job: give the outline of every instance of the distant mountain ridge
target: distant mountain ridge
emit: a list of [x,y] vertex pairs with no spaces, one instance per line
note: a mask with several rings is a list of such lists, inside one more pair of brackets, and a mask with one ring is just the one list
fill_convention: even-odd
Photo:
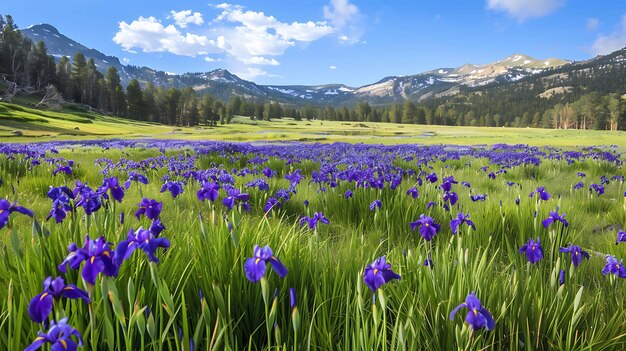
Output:
[[[367,101],[371,104],[378,105],[400,102],[406,99],[417,101],[433,98],[452,96],[469,89],[474,90],[490,86],[511,84],[541,76],[549,75],[551,71],[576,70],[578,63],[555,58],[537,59],[521,54],[514,54],[504,59],[487,64],[466,64],[453,68],[441,68],[409,76],[388,76],[374,83],[359,87],[352,87],[341,84],[333,84],[312,86],[302,85],[281,86],[277,85],[262,85],[242,79],[224,69],[218,69],[208,72],[187,73],[179,75],[175,75],[145,67],[139,67],[122,64],[117,57],[106,55],[97,50],[88,48],[62,34],[54,27],[48,24],[40,24],[21,30],[24,35],[35,41],[44,41],[50,54],[56,57],[67,56],[71,58],[75,53],[80,52],[88,59],[93,58],[99,70],[104,72],[110,65],[118,69],[124,86],[132,79],[138,79],[143,85],[152,82],[157,86],[176,87],[192,86],[199,93],[207,92],[221,99],[228,99],[234,94],[250,99],[269,100],[296,105],[306,104],[339,106],[344,105],[352,105],[358,101]],[[567,89],[557,89],[549,94],[567,92]],[[585,62],[593,62],[594,59]]]

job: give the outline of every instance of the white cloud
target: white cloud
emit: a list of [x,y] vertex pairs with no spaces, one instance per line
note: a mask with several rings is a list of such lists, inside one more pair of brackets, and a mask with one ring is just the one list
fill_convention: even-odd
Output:
[[268,59],[264,57],[258,56],[254,56],[250,58],[242,61],[246,64],[265,65],[269,65],[276,66],[281,64],[275,59],[273,57],[272,59]]
[[192,12],[192,10],[184,10],[178,12],[174,11],[170,11],[171,16],[168,18],[172,18],[178,26],[182,28],[186,28],[190,24],[201,25],[205,22],[200,12]]
[[602,35],[598,36],[596,40],[592,45],[592,52],[596,55],[603,55],[608,54],[617,50],[624,48],[626,45],[626,13],[621,19],[620,27],[615,31],[607,35]]
[[246,67],[246,69],[242,71],[234,72],[234,74],[245,80],[253,80],[259,77],[277,77],[276,75],[270,74],[267,72],[255,67]]
[[323,10],[324,12],[324,16],[327,20],[331,21],[332,24],[338,28],[342,28],[356,17],[359,16],[359,10],[357,6],[353,4],[350,4],[348,0],[331,0],[329,5],[324,6]]
[[358,43],[364,32],[363,17],[356,5],[350,3],[349,0],[330,0],[329,5],[324,6],[323,10],[325,19],[329,21],[334,27],[338,33],[338,38],[341,43],[352,44]]
[[337,66],[333,65],[329,66],[329,69],[334,70],[338,69],[337,68]]
[[218,62],[222,60],[218,58],[218,59],[213,58],[208,56],[204,57],[204,59],[206,62]]
[[488,9],[499,11],[503,11],[520,21],[524,21],[531,18],[542,17],[547,15],[553,12],[564,4],[565,0],[487,0],[487,5]]
[[294,46],[298,42],[309,42],[317,40],[334,32],[334,28],[325,22],[295,22],[289,23],[281,22],[273,16],[268,16],[264,12],[244,11],[242,7],[237,5],[221,4],[222,12],[215,18],[215,23],[232,24],[236,27],[224,30],[224,47],[225,51],[242,62],[256,64],[254,57],[261,56],[275,56],[282,55],[290,47]]
[[114,36],[113,41],[121,46],[125,50],[130,51],[135,48],[141,49],[145,52],[169,52],[177,55],[188,56],[205,55],[211,52],[219,52],[216,42],[204,36],[190,33],[182,33],[172,25],[164,26],[154,17],[140,17],[129,24],[123,21],[119,23],[119,30]]
[[596,29],[598,26],[600,22],[599,19],[595,18],[588,18],[586,21],[586,28],[588,31],[592,31]]
[[[155,17],[140,17],[128,23],[124,21],[120,22],[118,31],[112,40],[128,52],[139,51],[148,52],[168,52],[176,55],[191,56],[205,56],[204,60],[208,62],[216,61],[211,54],[221,54],[247,65],[263,65],[276,66],[281,64],[276,57],[283,55],[288,48],[318,40],[325,37],[335,36],[343,43],[358,43],[363,32],[360,21],[362,17],[357,6],[346,0],[329,0],[328,5],[323,8],[325,20],[316,20],[285,22],[265,12],[248,10],[240,5],[225,3],[210,6],[217,10],[217,15],[210,21],[206,22],[201,13],[190,10],[171,11],[168,17],[175,24],[164,24]],[[251,77],[268,76],[258,68],[243,72],[242,76]],[[203,27],[192,30],[188,28],[191,24]]]

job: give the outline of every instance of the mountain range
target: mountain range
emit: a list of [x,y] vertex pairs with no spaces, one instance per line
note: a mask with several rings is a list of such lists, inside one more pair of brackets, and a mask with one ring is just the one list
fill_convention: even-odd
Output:
[[72,57],[79,51],[88,59],[92,58],[99,70],[105,72],[111,65],[119,71],[122,84],[126,85],[131,79],[136,79],[142,84],[153,83],[158,86],[169,87],[179,87],[191,86],[199,93],[209,93],[221,99],[227,100],[234,94],[250,99],[269,100],[296,105],[312,104],[337,106],[354,104],[358,101],[367,101],[371,104],[378,105],[400,102],[406,99],[421,101],[426,99],[453,96],[464,91],[475,91],[501,85],[510,85],[531,80],[546,81],[545,77],[558,77],[549,81],[556,84],[543,84],[544,90],[540,97],[551,97],[556,94],[568,94],[568,78],[595,67],[604,67],[614,65],[623,66],[626,62],[626,49],[606,56],[599,56],[588,61],[574,62],[556,58],[538,59],[522,54],[514,54],[504,59],[486,64],[467,64],[454,68],[442,68],[407,76],[389,76],[371,84],[359,87],[353,87],[341,84],[317,85],[313,86],[301,85],[280,86],[276,85],[262,85],[242,79],[224,69],[218,69],[208,72],[188,73],[176,75],[146,67],[140,67],[122,64],[118,58],[87,47],[62,34],[54,27],[48,24],[39,24],[21,30],[23,34],[35,42],[43,41],[48,49],[48,53],[57,58],[64,56]]

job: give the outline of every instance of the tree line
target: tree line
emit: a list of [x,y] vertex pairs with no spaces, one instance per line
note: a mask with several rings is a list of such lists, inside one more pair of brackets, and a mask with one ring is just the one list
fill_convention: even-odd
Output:
[[[592,75],[572,74],[567,82],[575,87],[568,100],[557,94],[544,98],[539,96],[546,88],[541,84],[522,84],[518,86],[498,86],[478,92],[468,88],[455,96],[427,100],[417,103],[410,100],[385,106],[372,106],[366,101],[360,101],[353,105],[341,107],[307,105],[299,106],[232,95],[228,101],[222,101],[209,94],[199,94],[192,88],[167,88],[148,83],[143,86],[134,78],[123,88],[118,70],[109,66],[105,74],[101,73],[93,60],[78,52],[72,58],[62,57],[57,62],[53,56],[47,54],[47,49],[43,42],[34,43],[20,33],[11,16],[0,17],[0,80],[7,93],[41,94],[47,87],[53,87],[65,100],[87,105],[92,108],[120,117],[180,126],[212,125],[230,123],[234,115],[267,120],[288,117],[298,120],[308,119],[361,122],[387,122],[408,124],[470,126],[602,129],[626,129],[626,105],[621,95],[626,89],[625,71],[595,71]],[[578,87],[582,85],[598,89],[599,91],[586,92]],[[598,76],[605,77],[598,86]],[[564,82],[547,82],[555,86]]]

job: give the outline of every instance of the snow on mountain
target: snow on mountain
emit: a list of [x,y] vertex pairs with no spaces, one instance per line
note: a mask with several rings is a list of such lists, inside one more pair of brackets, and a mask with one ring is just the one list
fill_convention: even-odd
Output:
[[260,85],[240,78],[224,69],[218,69],[208,72],[177,74],[159,71],[146,67],[123,65],[117,57],[108,56],[94,49],[90,49],[60,33],[55,27],[47,24],[40,24],[23,29],[21,33],[35,41],[42,41],[46,44],[49,54],[57,58],[64,56],[72,57],[79,51],[88,59],[93,59],[98,69],[104,73],[111,66],[117,68],[124,86],[132,79],[138,79],[142,85],[151,83],[157,86],[182,88],[189,85],[200,93],[208,92],[221,99],[229,99],[232,94],[253,99],[268,99],[280,102],[298,104],[307,103],[336,105],[351,104],[358,100],[367,100],[373,103],[384,103],[397,102],[407,98],[418,100],[457,93],[461,86],[478,87],[497,82],[513,82],[568,64],[568,61],[551,58],[540,60],[521,54],[514,54],[502,60],[483,65],[467,64],[454,68],[440,68],[415,75],[386,77],[377,82],[360,87],[351,87],[340,84],[334,84],[315,86],[290,86]]

